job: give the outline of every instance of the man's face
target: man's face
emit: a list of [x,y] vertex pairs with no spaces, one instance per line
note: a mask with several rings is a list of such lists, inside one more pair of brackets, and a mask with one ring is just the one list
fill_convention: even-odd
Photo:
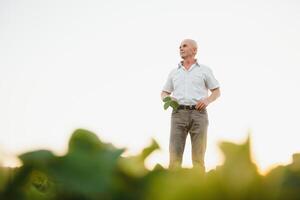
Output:
[[192,45],[192,43],[186,40],[184,40],[181,44],[179,48],[180,50],[180,55],[182,59],[186,59],[188,57],[192,57],[193,59],[196,53],[196,47]]

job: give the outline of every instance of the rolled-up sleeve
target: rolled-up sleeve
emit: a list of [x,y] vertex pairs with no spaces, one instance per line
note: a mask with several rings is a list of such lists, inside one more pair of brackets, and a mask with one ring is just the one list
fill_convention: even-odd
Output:
[[205,83],[207,88],[211,90],[211,89],[215,89],[220,87],[218,80],[216,79],[211,69],[207,69],[205,75]]
[[162,91],[165,91],[170,93],[173,92],[174,88],[172,78],[173,71],[171,71],[168,76],[167,80],[164,85]]

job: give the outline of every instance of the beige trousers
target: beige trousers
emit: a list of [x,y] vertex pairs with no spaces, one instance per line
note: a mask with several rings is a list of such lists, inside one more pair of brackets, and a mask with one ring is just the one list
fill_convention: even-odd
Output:
[[205,171],[204,158],[206,149],[207,133],[208,123],[209,125],[208,117],[206,108],[200,111],[196,110],[180,109],[176,111],[172,110],[171,121],[171,126],[169,146],[170,159],[169,164],[169,168],[174,168],[181,167],[183,154],[187,135],[190,134],[192,150],[192,159],[193,167],[199,167],[201,171]]

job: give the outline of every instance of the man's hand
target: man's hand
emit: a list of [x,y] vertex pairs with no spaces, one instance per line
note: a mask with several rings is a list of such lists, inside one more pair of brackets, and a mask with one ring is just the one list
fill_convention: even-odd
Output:
[[205,108],[211,103],[217,99],[220,95],[220,89],[218,88],[213,89],[209,90],[211,91],[211,95],[209,97],[205,98],[202,99],[197,102],[196,107],[197,110],[201,110]]
[[197,102],[196,107],[197,110],[201,110],[207,107],[210,103],[211,102],[207,99],[209,98],[203,98],[205,99],[201,99],[201,100]]

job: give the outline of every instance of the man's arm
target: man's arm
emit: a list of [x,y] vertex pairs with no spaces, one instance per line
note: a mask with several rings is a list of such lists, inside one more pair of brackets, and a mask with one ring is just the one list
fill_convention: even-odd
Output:
[[200,110],[207,107],[208,105],[214,101],[219,97],[221,93],[219,88],[216,88],[211,90],[210,89],[211,93],[207,98],[202,99],[197,103],[196,108],[198,110]]

